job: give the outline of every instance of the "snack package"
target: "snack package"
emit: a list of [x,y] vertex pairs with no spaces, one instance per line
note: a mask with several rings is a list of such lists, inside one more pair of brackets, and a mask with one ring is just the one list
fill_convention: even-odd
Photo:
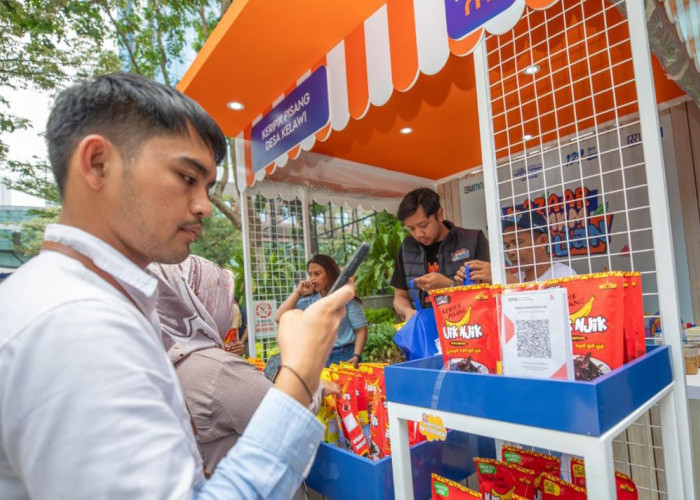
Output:
[[512,498],[513,494],[528,498],[533,498],[534,494],[534,482],[536,478],[535,472],[531,469],[514,464],[486,458],[474,458],[477,476],[479,484],[479,488],[485,499],[489,499]]
[[621,366],[625,361],[624,324],[625,320],[624,293],[624,273],[616,272],[575,276],[546,281],[548,287],[557,286],[565,287],[568,293],[569,311],[573,348],[575,379],[587,381],[592,380]]
[[522,449],[507,445],[502,445],[502,458],[504,462],[513,463],[534,470],[537,476],[543,472],[547,472],[558,477],[560,475],[561,461],[559,457],[541,453],[534,451]]
[[386,402],[379,392],[375,392],[372,404],[373,410],[370,416],[370,436],[369,457],[376,460],[383,458],[391,454],[391,449],[388,428],[388,412],[386,406]]
[[625,328],[626,344],[634,344],[629,347],[630,353],[634,348],[635,358],[646,353],[645,328],[641,276],[639,272],[624,273],[625,283]]
[[369,446],[367,440],[357,417],[357,413],[356,408],[353,403],[353,398],[348,393],[343,393],[341,398],[337,398],[337,408],[344,436],[350,449],[356,454],[362,456],[367,456],[369,453]]
[[336,398],[334,395],[330,395],[323,398],[321,406],[317,415],[317,419],[323,424],[325,429],[324,434],[324,442],[337,446],[339,443],[339,431],[336,404]]
[[427,440],[426,436],[420,432],[420,421],[407,421],[408,428],[409,440],[409,447],[419,443]]
[[498,316],[496,298],[500,290],[500,286],[476,285],[430,291],[430,296],[435,314],[445,367],[447,370],[494,374],[500,372],[500,350],[498,328]]
[[263,372],[265,367],[266,363],[263,359],[259,358],[246,358],[246,361],[251,364],[255,366],[259,371]]
[[[636,485],[630,477],[618,471],[615,471],[615,476],[617,495],[618,500],[637,500],[638,496]],[[572,482],[576,485],[585,488],[586,484],[584,461],[576,457],[572,457],[571,462],[571,472]]]
[[454,500],[462,500],[483,499],[482,494],[459,484],[453,481],[433,473],[431,476],[431,500],[438,500],[447,499]]
[[535,493],[535,497],[539,500],[587,500],[586,489],[567,482],[556,476],[544,472],[534,481]]

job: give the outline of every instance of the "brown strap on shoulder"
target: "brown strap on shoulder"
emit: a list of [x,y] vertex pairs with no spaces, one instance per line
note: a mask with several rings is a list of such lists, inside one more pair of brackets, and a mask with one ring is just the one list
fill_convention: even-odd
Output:
[[72,248],[64,244],[52,241],[44,241],[41,247],[42,250],[48,250],[58,252],[76,260],[106,281],[126,297],[141,313],[145,315],[133,298],[113,276],[100,268],[88,257]]

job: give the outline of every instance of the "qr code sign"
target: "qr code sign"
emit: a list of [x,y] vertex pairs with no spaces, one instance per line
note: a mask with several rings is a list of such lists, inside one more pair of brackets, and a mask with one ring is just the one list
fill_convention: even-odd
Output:
[[546,318],[536,320],[515,320],[515,336],[517,340],[517,353],[519,358],[529,358],[550,359],[552,355],[549,332],[549,322]]

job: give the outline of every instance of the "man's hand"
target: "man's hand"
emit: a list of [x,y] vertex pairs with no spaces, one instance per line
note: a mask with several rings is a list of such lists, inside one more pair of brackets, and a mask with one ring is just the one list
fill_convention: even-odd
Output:
[[313,294],[313,286],[310,280],[304,280],[300,282],[295,290],[300,296],[305,296]]
[[454,277],[454,279],[459,286],[463,281],[466,275],[466,270],[464,269],[468,266],[470,270],[470,277],[473,282],[478,283],[492,283],[491,270],[491,264],[488,262],[477,260],[473,260],[462,265]]
[[[303,311],[296,309],[288,311],[281,317],[278,332],[278,342],[283,363],[292,370],[281,368],[276,384],[277,388],[287,393],[305,406],[310,403],[307,388],[313,394],[319,386],[321,371],[336,339],[337,328],[341,320],[347,313],[345,306],[354,296],[354,281],[352,280],[340,289],[316,302]],[[306,389],[291,371],[297,373],[306,385]]]
[[244,346],[243,342],[236,340],[235,340],[224,346],[224,350],[228,352],[242,356],[243,352],[244,352]]
[[438,272],[431,272],[415,279],[414,282],[415,286],[426,292],[437,289],[450,287],[453,285],[453,281],[446,276]]
[[322,396],[324,397],[330,395],[341,396],[342,393],[341,388],[337,383],[331,381],[323,380],[321,381],[322,391]]

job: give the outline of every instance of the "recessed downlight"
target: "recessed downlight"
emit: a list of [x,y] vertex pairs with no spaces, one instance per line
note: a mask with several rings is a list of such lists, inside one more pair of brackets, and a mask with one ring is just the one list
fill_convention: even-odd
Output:
[[399,132],[400,134],[405,135],[413,133],[413,129],[410,127],[404,127],[399,130]]
[[232,110],[237,111],[243,110],[245,107],[243,104],[237,101],[231,101],[227,103],[227,107]]
[[523,69],[522,71],[525,75],[529,75],[531,76],[537,74],[540,70],[541,69],[539,65],[535,64],[533,64]]

